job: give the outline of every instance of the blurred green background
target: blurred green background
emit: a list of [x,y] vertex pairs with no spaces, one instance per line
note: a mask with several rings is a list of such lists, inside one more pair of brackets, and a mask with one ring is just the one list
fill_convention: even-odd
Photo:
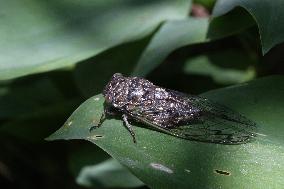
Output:
[[0,0],[0,151],[0,188],[7,188],[102,188],[148,188],[137,178],[100,148],[86,141],[80,140],[50,142],[43,140],[60,128],[75,109],[87,99],[100,93],[108,80],[116,72],[134,76],[143,76],[158,85],[191,94],[199,94],[212,90],[243,83],[262,77],[284,73],[284,45],[284,3],[280,0],[271,1],[265,0],[252,0],[248,2],[239,0],[152,0],[142,1],[120,0],[93,1],[65,0],[60,1],[28,0]]

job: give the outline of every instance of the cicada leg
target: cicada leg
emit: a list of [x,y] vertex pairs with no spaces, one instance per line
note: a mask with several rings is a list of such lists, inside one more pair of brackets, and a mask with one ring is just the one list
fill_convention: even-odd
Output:
[[124,125],[130,133],[133,139],[133,142],[136,143],[135,133],[134,132],[131,125],[128,121],[128,116],[125,114],[123,114],[122,117]]
[[116,114],[114,111],[113,112],[109,106],[105,106],[104,110],[100,118],[100,120],[98,124],[99,125],[95,125],[91,127],[90,128],[89,130],[90,132],[97,128],[99,128],[105,120],[106,120],[107,116],[112,116]]

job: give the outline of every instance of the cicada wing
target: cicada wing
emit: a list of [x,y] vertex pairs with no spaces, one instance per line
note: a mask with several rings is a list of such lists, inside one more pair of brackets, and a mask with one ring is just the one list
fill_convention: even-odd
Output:
[[190,140],[200,141],[205,142],[225,144],[240,144],[248,142],[256,136],[257,127],[255,123],[239,113],[219,104],[198,96],[188,96],[188,102],[200,110],[200,114],[198,118],[193,122],[187,125],[175,127],[168,129],[169,132],[176,136]]
[[[244,116],[235,111],[234,111],[227,107],[198,96],[188,95],[176,91],[170,90],[166,90],[179,97],[175,103],[187,102],[189,107],[198,110],[196,116],[180,121],[183,123],[177,125],[167,126],[153,122],[153,116],[161,113],[155,109],[141,115],[137,114],[133,116],[137,121],[142,122],[151,127],[174,136],[190,140],[204,142],[224,144],[239,144],[246,143],[252,140],[256,134],[256,130],[257,128],[255,123]],[[146,117],[151,117],[151,119]]]
[[199,114],[194,120],[190,120],[189,122],[182,125],[177,125],[172,127],[166,128],[158,125],[154,125],[151,121],[144,120],[142,121],[156,128],[157,129],[172,135],[189,140],[212,143],[227,144],[241,144],[246,143],[252,140],[256,135],[256,130],[257,128],[255,123],[239,113],[219,104],[198,96],[186,96],[186,98],[191,105],[192,106],[199,110]]
[[181,138],[193,141],[222,144],[243,144],[251,141],[256,135],[255,130],[255,126],[252,125],[248,126],[247,123],[243,124],[243,123],[233,121],[210,115],[204,116],[198,120],[185,125],[175,126],[170,128],[166,128],[159,125],[156,125],[146,119],[141,118],[139,121],[141,121],[145,123],[152,128],[155,128],[155,130],[159,130],[162,132]]
[[189,98],[190,103],[191,103],[198,107],[201,113],[201,117],[202,121],[215,118],[215,119],[219,119],[221,121],[225,121],[230,122],[232,123],[230,127],[236,127],[237,131],[239,129],[249,132],[253,132],[252,133],[256,132],[257,127],[255,122],[254,122],[243,115],[225,106],[215,102],[213,102],[205,98],[204,98],[197,96],[198,97],[193,97]]
[[189,125],[179,126],[173,128],[167,129],[168,133],[169,133],[178,137],[190,140],[204,142],[224,144],[240,144],[249,142],[255,135],[254,130],[249,130],[247,125],[232,121],[224,119],[217,117],[211,116],[207,117],[199,122],[193,123]]

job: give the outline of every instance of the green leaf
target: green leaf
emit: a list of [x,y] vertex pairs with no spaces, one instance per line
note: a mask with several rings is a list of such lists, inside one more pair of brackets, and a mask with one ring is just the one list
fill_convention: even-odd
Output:
[[84,103],[74,112],[61,129],[48,138],[49,140],[64,139],[82,139],[90,141],[100,147],[125,166],[135,175],[147,185],[152,188],[263,188],[263,186],[269,186],[272,188],[281,188],[283,184],[282,180],[284,171],[284,150],[283,145],[284,141],[283,137],[284,129],[283,125],[284,119],[283,115],[284,107],[283,95],[284,95],[284,76],[275,76],[252,81],[252,82],[218,90],[212,91],[202,95],[212,100],[225,105],[237,111],[251,119],[257,123],[259,134],[253,142],[241,145],[223,145],[197,142],[180,139],[169,135],[142,127],[133,127],[136,134],[137,144],[133,143],[132,139],[128,131],[124,127],[121,119],[109,119],[104,122],[101,127],[89,133],[90,127],[97,124],[103,111],[103,104],[104,100],[101,94],[91,98]]
[[[223,50],[220,52],[209,53],[206,55],[201,55],[196,57],[192,57],[188,59],[185,63],[183,71],[186,73],[193,75],[197,75],[210,76],[216,83],[223,84],[233,84],[242,83],[250,80],[255,77],[255,70],[252,66],[252,63],[255,63],[255,61],[244,53],[234,50],[231,49],[227,50]],[[230,62],[227,61],[230,60]]]
[[214,8],[213,12],[213,16],[217,17],[218,16],[225,14],[236,7],[240,6],[250,13],[255,20],[258,25],[260,36],[262,43],[262,50],[263,54],[267,53],[272,47],[284,41],[284,4],[283,0],[273,0],[275,1],[267,0],[251,0],[247,1],[241,0],[218,0]]
[[148,45],[141,56],[135,68],[132,73],[132,75],[139,76],[144,76],[153,70],[165,60],[167,56],[175,50],[182,47],[189,45],[195,45],[193,44],[203,43],[222,38],[235,34],[249,27],[253,24],[252,19],[243,11],[238,10],[233,12],[227,16],[222,17],[214,19],[210,22],[207,18],[188,18],[184,20],[172,21],[168,21],[156,32]]
[[172,51],[176,49],[190,44],[194,44],[204,42],[206,39],[206,34],[208,26],[208,19],[201,19],[189,18],[185,20],[171,21],[166,22],[153,37],[141,56],[132,74],[136,76],[144,76],[147,74],[160,64]]
[[126,188],[143,186],[145,184],[142,182],[136,177],[132,174],[123,166],[116,160],[114,159],[109,159],[99,164],[91,166],[87,166],[83,168],[79,174],[79,175],[76,180],[77,183],[86,187],[90,187],[95,186],[101,188],[113,188],[117,187]]
[[126,0],[116,1],[112,0],[106,1],[82,1],[72,0],[58,1],[54,0],[48,1],[24,0],[20,1],[14,0],[2,1],[0,9],[0,25],[4,26],[0,31],[0,46],[1,50],[0,59],[0,80],[9,79],[33,73],[43,72],[72,65],[97,54],[113,46],[141,38],[149,34],[162,22],[168,20],[185,18],[190,5],[190,1],[184,0],[171,1],[155,0],[144,2],[136,3]]
[[255,22],[249,13],[241,8],[237,8],[224,15],[219,15],[221,16],[211,18],[210,23],[207,34],[207,38],[212,40],[229,36],[239,33],[248,28],[256,24],[255,23]]

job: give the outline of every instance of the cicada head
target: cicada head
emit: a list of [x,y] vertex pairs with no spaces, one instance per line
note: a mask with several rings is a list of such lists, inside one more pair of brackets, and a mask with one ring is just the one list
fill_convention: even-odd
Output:
[[105,98],[107,104],[109,104],[116,108],[120,108],[124,106],[127,102],[127,93],[129,86],[128,88],[127,78],[125,77],[120,73],[115,73],[112,77],[111,79],[104,89],[103,94]]

